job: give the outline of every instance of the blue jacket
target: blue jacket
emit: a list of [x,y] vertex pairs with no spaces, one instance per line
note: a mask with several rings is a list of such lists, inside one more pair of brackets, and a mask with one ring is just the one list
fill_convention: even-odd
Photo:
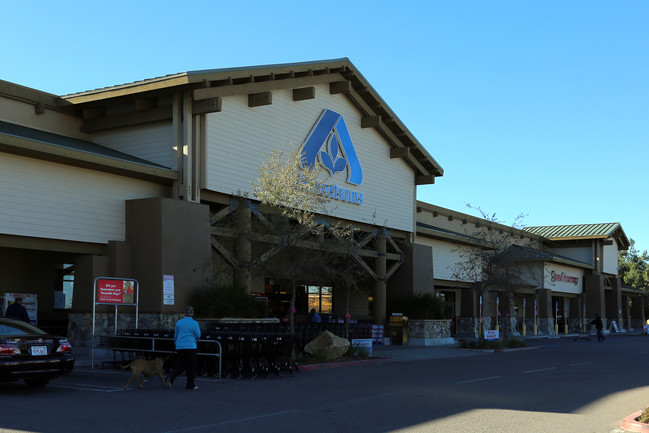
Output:
[[197,340],[200,338],[201,334],[200,328],[197,322],[192,318],[187,316],[177,322],[175,327],[174,342],[177,350],[188,349],[197,349]]

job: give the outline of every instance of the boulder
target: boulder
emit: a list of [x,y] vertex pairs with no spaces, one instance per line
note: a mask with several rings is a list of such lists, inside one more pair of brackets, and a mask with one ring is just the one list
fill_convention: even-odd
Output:
[[328,361],[339,359],[346,353],[350,345],[349,341],[347,339],[339,337],[328,331],[323,331],[320,335],[306,345],[304,349],[307,354],[316,355],[317,353],[321,353],[325,354]]

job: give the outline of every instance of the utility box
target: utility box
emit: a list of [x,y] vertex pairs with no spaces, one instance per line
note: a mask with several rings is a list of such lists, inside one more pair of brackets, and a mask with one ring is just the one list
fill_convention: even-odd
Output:
[[394,313],[390,318],[391,332],[391,344],[396,345],[400,345],[407,344],[408,336],[408,317],[398,313]]

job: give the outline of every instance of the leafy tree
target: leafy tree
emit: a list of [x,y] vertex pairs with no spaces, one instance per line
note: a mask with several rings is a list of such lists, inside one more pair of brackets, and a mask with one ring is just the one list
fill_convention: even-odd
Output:
[[322,237],[318,251],[318,259],[312,263],[313,267],[312,273],[333,285],[334,289],[338,291],[345,290],[345,338],[349,337],[350,301],[351,294],[359,289],[359,284],[369,276],[361,264],[360,252],[361,244],[360,239],[362,235],[359,230],[349,226],[336,225],[328,228]]
[[623,250],[618,252],[618,257],[619,275],[623,282],[628,285],[641,290],[649,291],[649,255],[645,249],[641,254],[635,247],[635,241],[630,238],[630,246],[628,250]]
[[[281,150],[275,150],[269,155],[265,155],[265,159],[259,169],[259,177],[252,185],[254,195],[264,207],[264,215],[268,233],[274,237],[272,248],[265,254],[260,263],[265,273],[277,280],[287,282],[290,288],[291,297],[289,313],[290,330],[294,333],[294,323],[297,287],[309,260],[309,255],[304,253],[305,240],[318,238],[324,230],[316,215],[325,213],[325,205],[330,199],[319,191],[325,186],[321,178],[321,171],[314,166],[308,166],[302,153],[293,146],[288,156]],[[280,265],[270,263],[269,258],[281,252],[283,260]]]
[[[356,283],[350,281],[349,275],[356,275],[352,272],[342,275],[341,269],[351,271],[354,267],[349,265],[355,252],[354,230],[348,226],[330,223],[324,219],[327,215],[327,205],[330,201],[328,185],[322,180],[323,172],[318,167],[308,165],[303,154],[293,147],[288,156],[281,150],[276,150],[266,157],[259,170],[260,175],[256,182],[252,184],[254,196],[263,204],[267,232],[274,237],[271,249],[263,255],[260,264],[265,273],[277,280],[286,282],[290,288],[291,298],[289,314],[290,327],[293,333],[297,286],[302,280],[316,276],[323,276],[329,281],[350,287]],[[335,276],[327,271],[335,268],[339,271]],[[269,260],[274,255],[278,255],[278,261]]]

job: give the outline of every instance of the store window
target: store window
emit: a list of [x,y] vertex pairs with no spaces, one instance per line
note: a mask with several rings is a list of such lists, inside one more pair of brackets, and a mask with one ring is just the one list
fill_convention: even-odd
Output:
[[73,300],[74,284],[74,273],[75,269],[73,264],[62,264],[59,273],[58,289],[62,294],[63,298],[59,304],[57,308],[71,309]]
[[318,312],[324,314],[333,314],[333,291],[332,287],[324,286],[307,286],[308,310],[314,309]]

